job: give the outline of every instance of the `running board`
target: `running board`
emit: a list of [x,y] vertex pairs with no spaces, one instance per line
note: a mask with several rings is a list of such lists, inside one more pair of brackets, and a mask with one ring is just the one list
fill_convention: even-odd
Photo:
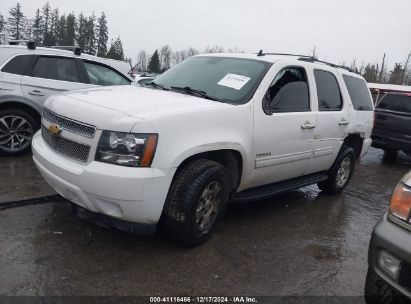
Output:
[[324,181],[328,178],[328,175],[324,173],[318,173],[302,177],[300,177],[285,181],[267,185],[249,189],[240,192],[236,194],[232,197],[232,200],[237,201],[242,201],[255,200],[273,196],[287,191],[303,187]]

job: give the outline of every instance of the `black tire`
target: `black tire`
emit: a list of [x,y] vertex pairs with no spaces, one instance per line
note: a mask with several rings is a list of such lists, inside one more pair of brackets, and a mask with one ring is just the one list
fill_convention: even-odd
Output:
[[398,155],[398,151],[397,150],[393,150],[388,149],[384,150],[383,162],[388,163],[394,163],[397,159]]
[[[7,156],[13,156],[22,154],[26,153],[30,151],[31,145],[31,141],[34,134],[40,127],[40,122],[30,113],[21,109],[15,108],[0,110],[0,155]],[[12,129],[18,126],[20,121],[24,121],[26,122],[21,128],[17,129]],[[19,135],[11,139],[12,135],[10,135],[9,131],[15,132]],[[16,118],[15,123],[12,123],[12,119],[14,117]],[[22,144],[17,140],[22,140]],[[12,142],[14,143],[12,146]]]
[[[224,166],[216,162],[208,160],[201,159],[192,161],[180,170],[175,177],[172,183],[168,193],[164,208],[162,221],[167,234],[173,239],[179,243],[188,246],[195,246],[204,243],[211,235],[216,225],[221,218],[226,208],[229,194],[228,192],[229,186],[228,174]],[[199,221],[198,216],[202,211],[201,207],[205,205],[203,197],[211,185],[220,191],[216,195],[216,203],[212,206],[218,206],[217,210],[211,218],[210,223],[202,230],[200,229],[201,223]],[[208,210],[214,209],[210,207]],[[206,200],[211,201],[211,199]]]
[[[348,184],[351,178],[355,168],[356,155],[354,149],[348,146],[342,148],[336,160],[331,168],[328,173],[328,180],[324,181],[317,184],[321,191],[327,194],[340,194]],[[343,184],[340,183],[339,178],[339,170],[343,163],[347,158],[350,162],[350,170],[348,174],[347,173],[347,178]]]
[[410,300],[406,299],[406,298],[378,276],[373,270],[369,269],[368,270],[366,278],[364,294],[365,294],[365,300],[367,304],[401,304],[410,303]]

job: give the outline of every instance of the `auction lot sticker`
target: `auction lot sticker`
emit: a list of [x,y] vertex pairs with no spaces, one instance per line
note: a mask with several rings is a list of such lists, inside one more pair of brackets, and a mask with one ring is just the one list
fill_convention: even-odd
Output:
[[246,85],[251,78],[245,76],[234,74],[229,73],[217,83],[219,85],[228,87],[232,88],[236,90],[240,90],[242,89],[244,85]]

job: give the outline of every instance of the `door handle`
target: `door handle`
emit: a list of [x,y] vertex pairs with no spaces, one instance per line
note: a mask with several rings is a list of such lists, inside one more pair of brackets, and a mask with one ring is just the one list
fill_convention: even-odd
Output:
[[345,126],[349,124],[349,122],[345,120],[343,120],[338,123],[340,126]]
[[305,123],[301,125],[301,129],[314,129],[315,127],[315,125],[314,125],[309,122],[305,122]]
[[45,94],[39,90],[33,90],[28,92],[30,93],[28,94],[35,96],[45,96]]

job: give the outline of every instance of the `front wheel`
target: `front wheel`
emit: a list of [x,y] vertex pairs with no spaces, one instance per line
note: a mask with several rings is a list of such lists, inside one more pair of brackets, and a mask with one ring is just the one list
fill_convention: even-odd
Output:
[[0,155],[10,156],[22,154],[28,152],[30,149],[32,138],[34,134],[39,128],[39,124],[33,116],[25,111],[20,109],[7,109],[0,111]]
[[228,200],[228,179],[225,167],[217,162],[201,159],[193,161],[184,167],[176,174],[169,191],[166,201],[163,213],[163,223],[168,234],[176,241],[184,245],[193,246],[202,244],[210,237],[216,225],[223,214]]
[[345,147],[339,154],[334,164],[328,173],[329,177],[326,181],[318,183],[318,187],[323,191],[328,194],[338,194],[342,192],[347,185],[353,174],[355,167],[356,155],[354,150],[350,147]]

